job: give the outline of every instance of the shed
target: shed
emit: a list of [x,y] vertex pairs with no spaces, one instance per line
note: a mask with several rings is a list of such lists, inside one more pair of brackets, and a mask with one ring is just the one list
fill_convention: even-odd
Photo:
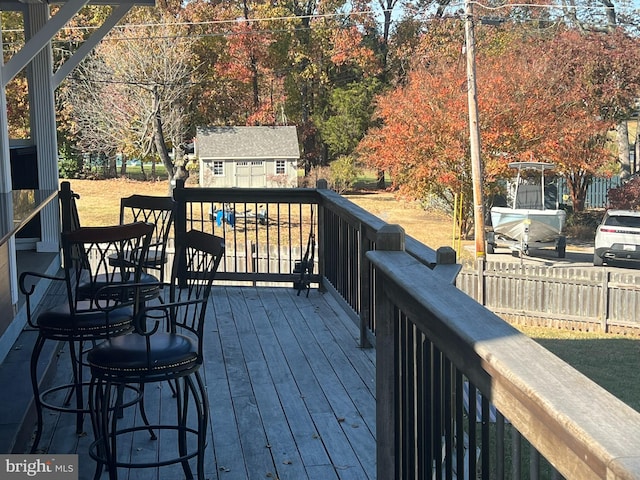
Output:
[[199,160],[200,171],[199,182],[202,187],[251,187],[258,188],[281,187],[297,187],[297,175],[300,152],[296,126],[228,126],[226,127],[197,127],[194,153]]

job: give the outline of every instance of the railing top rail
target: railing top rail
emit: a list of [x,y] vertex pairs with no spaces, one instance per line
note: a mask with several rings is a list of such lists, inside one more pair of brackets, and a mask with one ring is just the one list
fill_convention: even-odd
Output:
[[[336,211],[347,222],[355,227],[363,227],[364,232],[370,240],[375,240],[377,231],[388,223],[342,196],[331,190],[319,189],[318,192],[322,200],[323,205]],[[409,235],[405,236],[406,248],[407,253],[417,258],[431,268],[436,264],[437,257],[436,251],[420,242]]]
[[235,202],[278,203],[295,202],[300,203],[319,203],[320,198],[316,189],[302,188],[199,188],[180,188],[179,185],[173,190],[173,196],[176,201],[211,202],[226,202],[231,203]]
[[402,251],[379,251],[368,251],[367,256],[385,280],[382,284],[390,298],[451,360],[544,456],[567,478],[601,478],[614,479],[640,478],[640,413],[632,409],[532,340],[524,335],[453,286],[443,283],[436,274]]
[[348,199],[331,190],[325,189],[318,189],[318,193],[322,200],[323,205],[337,211],[346,222],[354,226],[365,226],[369,230],[374,232],[386,224],[386,222],[359,206],[352,202]]

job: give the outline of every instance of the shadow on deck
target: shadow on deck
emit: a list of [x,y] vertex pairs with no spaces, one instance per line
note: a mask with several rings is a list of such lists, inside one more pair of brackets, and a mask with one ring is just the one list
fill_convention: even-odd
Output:
[[[260,478],[283,479],[375,479],[375,351],[358,349],[358,330],[331,295],[312,290],[308,298],[296,295],[294,289],[216,286],[213,291],[206,329],[204,374],[210,400],[210,423],[206,463],[206,478],[210,480]],[[93,478],[95,463],[87,454],[92,435],[89,418],[85,422],[86,435],[75,435],[74,415],[45,411],[45,430],[40,446],[51,454],[79,453],[80,480]],[[161,451],[175,451],[176,439],[161,437],[154,442],[143,432],[122,442],[121,453],[138,461]],[[145,406],[153,424],[176,409],[167,384],[145,391]],[[119,470],[121,479],[174,479],[183,477],[180,466],[167,466],[159,469]],[[6,402],[13,404],[30,395],[27,355],[25,374],[18,376],[20,398],[3,394],[2,416],[13,415]],[[65,380],[69,375],[65,347],[57,358],[56,381]],[[137,421],[137,407],[125,409],[122,425]],[[28,452],[28,445],[18,443],[12,450],[16,453]],[[10,377],[3,375],[0,379],[7,383]]]

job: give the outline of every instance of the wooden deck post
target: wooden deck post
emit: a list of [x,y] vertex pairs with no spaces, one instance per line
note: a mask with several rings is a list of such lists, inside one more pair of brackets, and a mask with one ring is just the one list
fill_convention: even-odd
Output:
[[61,206],[61,210],[62,232],[69,232],[75,230],[80,227],[80,223],[75,199],[80,197],[73,192],[69,181],[62,181],[58,195]]
[[[184,244],[184,236],[186,233],[187,218],[186,203],[184,197],[184,179],[176,179],[175,187],[172,192],[174,201],[176,202],[176,209],[174,221],[174,240],[175,252],[176,256],[181,251],[180,246]],[[186,277],[186,262],[181,262],[182,267],[178,273],[179,283],[182,284]]]
[[[325,241],[325,213],[324,206],[320,203],[317,204],[317,233],[316,237],[317,243],[317,259],[319,282],[319,291],[327,291],[323,283],[325,276],[325,254],[324,256],[326,242]],[[316,183],[316,190],[322,189],[327,191],[328,187],[328,182],[324,179],[319,179]]]
[[[376,409],[377,479],[391,479],[396,478],[396,453],[398,444],[397,433],[395,427],[395,418],[398,413],[398,408],[396,404],[398,383],[395,378],[396,372],[398,341],[397,337],[398,327],[398,319],[395,315],[394,305],[389,299],[384,290],[384,277],[377,275],[375,285],[375,300],[374,304],[376,324]],[[384,225],[376,234],[376,250],[384,250],[403,251],[405,246],[405,231],[398,225]]]

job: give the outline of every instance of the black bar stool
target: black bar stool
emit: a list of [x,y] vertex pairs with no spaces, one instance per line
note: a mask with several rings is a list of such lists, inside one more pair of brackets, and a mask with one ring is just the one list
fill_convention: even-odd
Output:
[[[177,248],[168,285],[168,302],[154,306],[147,306],[136,316],[134,332],[110,339],[98,345],[87,354],[87,361],[91,368],[90,407],[95,437],[89,453],[97,462],[95,478],[99,478],[105,466],[111,480],[117,479],[117,467],[138,468],[158,467],[181,463],[187,479],[194,479],[189,460],[195,457],[197,461],[197,479],[204,480],[204,456],[208,418],[208,398],[199,370],[203,362],[203,331],[206,309],[214,277],[224,253],[223,239],[200,231],[189,231],[184,235],[182,243]],[[118,418],[114,410],[117,405],[117,393],[123,386],[140,385],[144,392],[142,402],[148,394],[147,383],[170,382],[175,393],[177,415],[175,424],[155,424],[118,428]],[[177,431],[177,454],[171,458],[160,458],[151,462],[135,462],[118,456],[118,441],[137,431],[138,430]],[[188,421],[190,403],[195,407],[195,425]],[[188,437],[197,439],[195,449],[188,449]]]
[[164,273],[167,260],[167,251],[170,232],[173,224],[176,202],[170,197],[142,195],[135,194],[121,199],[120,206],[120,223],[123,224],[140,221],[154,224],[154,229],[148,252],[144,264],[145,270],[154,270],[158,273],[154,275],[157,281],[164,282]]
[[[44,408],[77,414],[76,429],[77,434],[83,433],[83,414],[88,412],[83,393],[83,364],[82,355],[85,342],[97,342],[130,332],[133,328],[133,320],[137,301],[134,297],[134,290],[127,287],[127,283],[139,283],[142,270],[142,263],[147,251],[154,225],[140,222],[132,224],[103,227],[85,227],[61,234],[64,276],[52,276],[34,272],[23,272],[19,280],[20,290],[26,297],[27,318],[29,325],[39,332],[31,355],[31,378],[37,417],[35,437],[31,449],[32,453],[36,451],[42,434]],[[40,392],[40,380],[38,376],[39,357],[45,344],[49,340],[65,342],[69,347],[73,377],[72,383],[52,387]],[[63,304],[43,311],[34,319],[30,298],[34,291],[36,278],[43,278],[66,283],[66,298]],[[127,262],[113,268],[108,261],[108,255],[124,251],[137,251]],[[56,403],[55,394],[62,391],[67,392],[65,401]],[[75,405],[71,405],[71,399],[75,395]]]

